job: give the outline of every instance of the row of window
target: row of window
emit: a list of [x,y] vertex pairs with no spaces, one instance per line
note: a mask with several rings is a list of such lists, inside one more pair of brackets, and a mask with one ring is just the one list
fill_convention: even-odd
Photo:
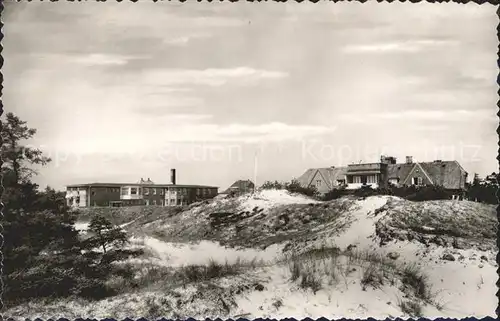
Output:
[[[164,193],[164,188],[153,188],[127,187],[121,189],[121,195],[143,195],[141,194],[148,195],[158,195],[156,194],[163,195]],[[201,196],[209,196],[216,195],[217,193],[216,189],[202,188],[196,188],[196,195]],[[188,188],[169,188],[168,190],[171,192],[177,192],[184,195],[188,195]]]

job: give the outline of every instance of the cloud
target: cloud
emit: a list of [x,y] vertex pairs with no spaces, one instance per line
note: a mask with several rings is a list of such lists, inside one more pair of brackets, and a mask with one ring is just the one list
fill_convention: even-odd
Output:
[[372,123],[374,120],[379,121],[408,121],[408,122],[425,120],[430,121],[441,121],[445,122],[450,121],[463,121],[482,120],[489,119],[494,116],[493,111],[484,109],[486,110],[413,110],[388,112],[388,111],[373,113],[348,113],[339,115],[339,118],[343,121],[355,123]]
[[198,39],[208,38],[212,36],[213,35],[207,34],[192,34],[190,35],[189,35],[177,37],[166,39],[163,41],[165,44],[174,45],[184,46],[188,44],[191,41]]
[[[162,146],[173,144],[180,146],[194,144],[222,144],[229,143],[240,144],[284,142],[330,134],[335,131],[336,127],[301,125],[292,125],[276,122],[256,125],[238,124],[223,125],[201,122],[211,119],[211,115],[201,114],[175,114],[169,117],[152,119],[150,118],[138,119],[134,121],[126,117],[115,117],[113,124],[106,121],[108,115],[101,115],[103,121],[94,121],[90,127],[76,127],[75,131],[82,130],[88,134],[81,136],[61,136],[47,149],[63,154],[74,154],[103,153],[109,154],[126,153],[137,153],[154,154],[161,150]],[[153,140],[155,144],[145,144],[152,141]]]
[[234,68],[218,69],[212,68],[200,70],[196,69],[177,69],[149,70],[142,75],[143,84],[150,85],[177,85],[188,84],[212,86],[221,86],[231,81],[243,81],[247,83],[252,83],[258,80],[269,79],[279,79],[287,77],[288,73],[280,71],[276,71],[256,69],[248,67],[238,67]]
[[423,51],[433,47],[447,45],[453,45],[458,43],[450,40],[442,40],[422,39],[420,40],[411,40],[399,42],[384,42],[369,44],[365,44],[347,45],[341,50],[345,53],[385,53],[398,52],[405,53],[403,52],[411,53]]
[[129,61],[133,59],[137,59],[137,57],[128,56],[120,55],[107,54],[97,53],[92,53],[94,54],[82,55],[74,57],[69,56],[69,60],[77,63],[89,66],[98,65],[106,66],[107,65],[126,65]]

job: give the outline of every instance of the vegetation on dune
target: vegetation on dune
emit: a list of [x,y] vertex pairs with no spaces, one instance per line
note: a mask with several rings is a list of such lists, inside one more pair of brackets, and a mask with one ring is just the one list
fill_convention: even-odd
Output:
[[494,206],[472,202],[429,201],[423,204],[416,203],[403,200],[392,199],[375,213],[385,212],[389,214],[380,219],[375,223],[376,233],[382,244],[395,240],[416,240],[425,244],[433,243],[442,246],[452,246],[456,248],[474,247],[483,248],[492,248],[496,245],[497,220]]
[[[4,290],[3,295],[3,303],[7,307],[36,298],[49,298],[75,296],[90,298],[101,298],[116,293],[104,283],[112,274],[126,276],[131,274],[111,264],[117,260],[137,253],[118,250],[96,251],[94,242],[82,241],[74,227],[76,216],[67,208],[64,194],[49,187],[41,191],[30,179],[36,174],[35,165],[47,165],[51,160],[44,156],[42,151],[23,145],[24,141],[33,137],[37,130],[28,127],[26,123],[13,114],[9,112],[2,124],[1,133],[4,143],[1,150],[3,163],[2,170],[4,191],[2,195],[4,219],[2,223],[4,228],[3,261]],[[99,244],[104,247],[122,236],[102,231]],[[100,224],[94,223],[95,227],[107,223],[101,220]]]
[[293,253],[283,258],[280,263],[288,265],[291,282],[296,282],[302,290],[311,290],[314,294],[323,287],[324,282],[334,286],[353,273],[358,273],[360,278],[360,285],[363,291],[367,291],[371,288],[378,289],[385,285],[397,287],[411,300],[404,302],[404,310],[402,305],[403,312],[418,317],[421,304],[439,305],[434,301],[435,294],[432,290],[428,278],[421,268],[413,264],[406,265],[398,264],[393,260],[384,256],[373,250],[355,250],[351,249],[342,251],[336,247],[324,247],[315,248],[299,253]]
[[261,190],[274,189],[279,189],[277,190],[283,189],[289,191],[290,193],[294,193],[303,195],[311,197],[318,197],[319,193],[314,185],[309,187],[304,187],[296,180],[291,180],[290,182],[266,181],[260,188]]

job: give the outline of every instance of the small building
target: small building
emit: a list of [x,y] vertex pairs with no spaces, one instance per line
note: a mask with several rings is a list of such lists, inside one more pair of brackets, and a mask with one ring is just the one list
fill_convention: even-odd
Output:
[[346,186],[346,179],[347,167],[333,167],[321,168],[312,168],[307,170],[304,174],[297,178],[297,181],[304,187],[308,187],[315,186],[319,193],[324,194],[328,193],[332,189],[344,187]]
[[73,207],[109,206],[110,207],[151,205],[162,206],[178,206],[187,205],[202,200],[214,198],[218,192],[218,187],[199,185],[182,185],[176,184],[175,169],[172,169],[171,184],[156,184],[148,178],[147,180],[142,179],[136,183],[95,183],[68,185],[66,189],[66,195],[67,205]]
[[350,164],[346,167],[315,168],[309,169],[301,176],[298,179],[302,186],[307,187],[314,185],[320,193],[326,193],[332,189],[338,188],[355,189],[365,186],[369,186],[373,188],[386,187],[390,185],[399,186],[411,186],[434,185],[441,186],[449,190],[464,190],[468,174],[457,161],[447,161],[437,160],[430,162],[414,162],[412,156],[406,156],[406,163],[397,163],[395,157],[381,156],[380,162],[374,163],[370,163]]
[[250,193],[254,191],[255,187],[254,183],[250,180],[239,180],[235,182],[229,187],[229,188],[222,193],[220,193],[226,195],[231,196],[238,196],[246,193]]

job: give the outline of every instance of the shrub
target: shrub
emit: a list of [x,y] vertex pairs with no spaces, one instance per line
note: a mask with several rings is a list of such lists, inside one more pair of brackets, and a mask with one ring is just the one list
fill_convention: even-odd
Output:
[[425,301],[430,301],[432,296],[429,283],[427,278],[422,272],[420,268],[415,264],[411,264],[404,267],[402,274],[402,280],[403,284],[410,287],[413,291],[416,297]]
[[355,190],[354,193],[355,196],[364,198],[369,196],[378,195],[378,194],[377,190],[370,187],[370,186],[365,185],[360,188]]
[[290,266],[291,277],[291,281],[295,281],[300,277],[301,271],[301,266],[298,260],[293,260],[292,264]]
[[333,189],[328,192],[322,196],[321,200],[324,201],[328,201],[338,199],[345,195],[346,195],[346,190],[342,188],[340,189]]
[[317,291],[321,289],[321,280],[314,275],[313,273],[303,271],[301,274],[302,279],[301,280],[300,287],[305,290],[309,288],[313,291],[315,295]]
[[300,194],[307,196],[312,197],[318,196],[319,193],[314,185],[309,187],[303,187],[297,180],[293,180],[289,183],[285,183],[285,189],[291,193],[295,193]]
[[260,188],[264,190],[273,189],[284,189],[286,183],[284,183],[276,181],[272,182],[273,181],[266,181]]
[[420,304],[418,302],[414,301],[400,301],[399,305],[402,311],[403,312],[413,317],[422,317],[422,308]]
[[197,282],[217,278],[233,275],[240,273],[242,269],[241,263],[230,264],[226,262],[224,265],[218,263],[211,259],[208,265],[188,265],[183,267],[173,274],[178,277],[185,282]]
[[443,187],[439,186],[430,185],[430,186],[417,187],[415,194],[410,195],[406,197],[408,200],[417,201],[440,200],[444,199],[448,199],[451,197],[450,192],[447,192]]
[[382,285],[383,285],[384,278],[382,273],[378,270],[376,265],[372,262],[371,264],[363,270],[363,274],[362,276],[361,283],[363,287],[363,290],[366,290],[366,286],[370,285],[374,288],[378,288]]

